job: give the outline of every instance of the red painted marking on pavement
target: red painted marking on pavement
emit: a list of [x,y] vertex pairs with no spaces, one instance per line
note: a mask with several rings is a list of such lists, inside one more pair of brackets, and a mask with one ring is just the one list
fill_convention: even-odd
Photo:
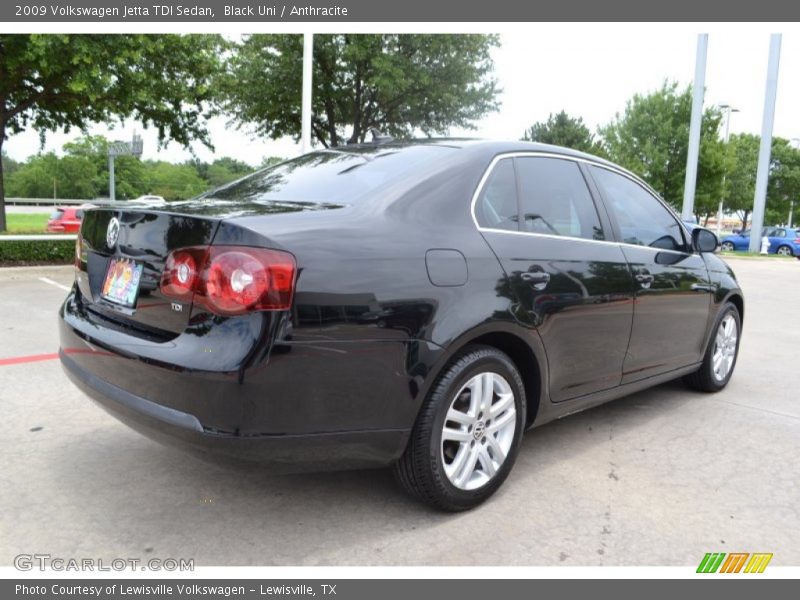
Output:
[[56,353],[51,353],[47,354],[43,354],[24,356],[0,359],[0,366],[4,366],[51,360],[57,359],[59,355]]
[[[15,357],[0,359],[0,367],[5,366],[52,360],[59,359],[59,353],[49,353],[47,354],[41,354]],[[113,353],[80,348],[67,348],[62,351],[66,354],[91,354],[115,357]]]

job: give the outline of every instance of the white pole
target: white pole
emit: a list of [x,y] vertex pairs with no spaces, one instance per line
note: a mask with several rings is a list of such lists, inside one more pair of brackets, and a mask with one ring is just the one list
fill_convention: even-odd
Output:
[[689,220],[693,215],[700,141],[702,115],[704,95],[706,63],[708,40],[708,34],[699,34],[697,44],[696,66],[693,90],[693,98],[689,137],[682,215],[683,220]]
[[302,153],[310,152],[311,148],[311,122],[312,88],[313,33],[304,33],[303,56],[302,103],[302,112],[301,143]]
[[109,199],[113,201],[116,200],[115,195],[115,172],[114,155],[110,154],[108,158],[109,164]]
[[781,34],[772,34],[770,38],[770,47],[768,64],[761,137],[755,191],[749,250],[756,253],[760,251],[761,243],[761,233],[764,223],[764,218],[771,152],[772,134],[773,130],[781,47]]

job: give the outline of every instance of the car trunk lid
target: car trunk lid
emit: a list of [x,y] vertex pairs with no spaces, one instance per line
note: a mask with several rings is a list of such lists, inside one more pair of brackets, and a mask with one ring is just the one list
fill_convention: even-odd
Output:
[[[82,247],[81,265],[77,272],[77,282],[84,302],[94,312],[121,325],[139,329],[142,334],[168,338],[182,333],[197,310],[189,304],[177,302],[161,294],[160,283],[167,257],[173,250],[195,246],[208,246],[215,242],[221,222],[227,223],[221,243],[256,246],[271,246],[270,241],[245,226],[243,217],[265,216],[289,213],[318,212],[336,206],[310,202],[248,202],[205,199],[152,207],[140,206],[119,209],[111,206],[87,210],[83,219],[80,236]],[[113,261],[122,261],[129,265],[142,266],[138,293],[133,306],[125,306],[104,297],[104,285]],[[117,228],[115,244],[109,238],[113,228]]]
[[[180,247],[211,245],[220,219],[188,214],[173,214],[148,210],[119,210],[105,208],[86,211],[80,233],[82,249],[81,264],[77,272],[77,280],[83,301],[95,312],[118,323],[138,328],[153,335],[177,335],[185,329],[190,317],[191,307],[176,303],[161,294],[159,286],[166,258],[170,251]],[[139,279],[138,291],[130,307],[111,300],[103,293],[109,291],[106,281],[110,268],[122,263],[121,274],[128,278],[135,277]]]

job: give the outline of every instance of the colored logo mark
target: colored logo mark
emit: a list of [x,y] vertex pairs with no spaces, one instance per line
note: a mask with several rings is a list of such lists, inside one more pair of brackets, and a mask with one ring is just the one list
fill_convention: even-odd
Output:
[[699,573],[763,573],[773,556],[773,553],[706,553],[695,572]]

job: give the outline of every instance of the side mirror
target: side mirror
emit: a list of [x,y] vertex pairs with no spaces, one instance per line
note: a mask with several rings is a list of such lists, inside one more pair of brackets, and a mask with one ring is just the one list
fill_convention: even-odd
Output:
[[710,253],[715,252],[719,244],[717,236],[710,230],[701,227],[697,227],[692,230],[692,245],[695,250],[700,253]]

